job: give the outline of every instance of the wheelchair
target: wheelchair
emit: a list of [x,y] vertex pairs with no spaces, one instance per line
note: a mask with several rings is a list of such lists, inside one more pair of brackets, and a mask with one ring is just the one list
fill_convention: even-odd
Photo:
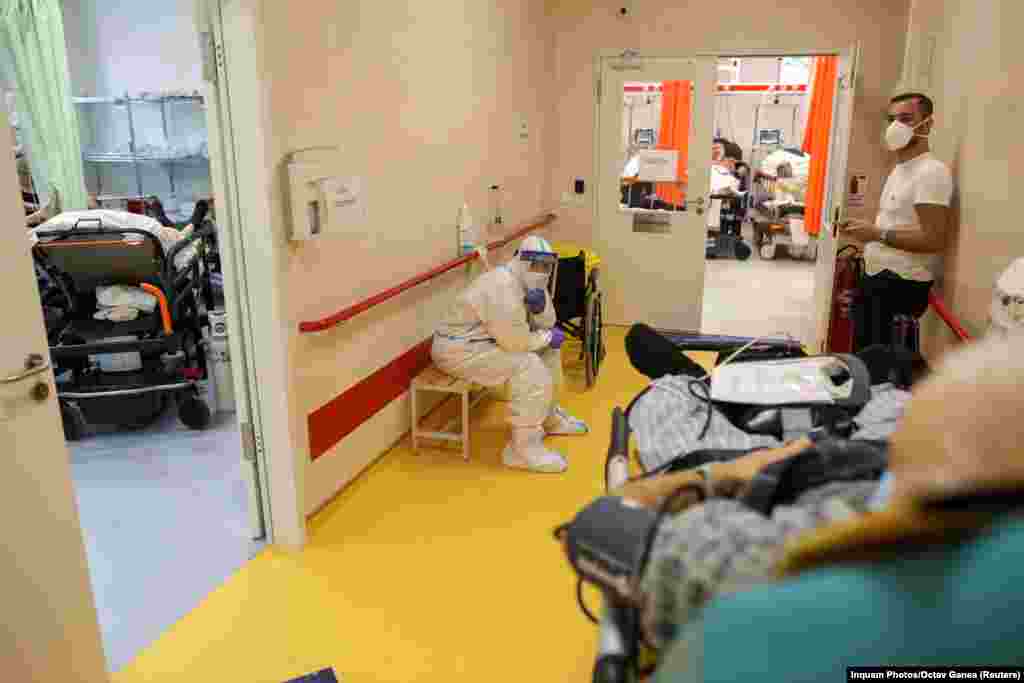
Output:
[[606,353],[603,330],[602,305],[602,294],[599,288],[599,272],[600,258],[592,252],[568,243],[555,243],[554,247],[559,256],[556,272],[550,287],[558,326],[569,336],[581,343],[580,359],[584,361],[587,388],[593,387]]

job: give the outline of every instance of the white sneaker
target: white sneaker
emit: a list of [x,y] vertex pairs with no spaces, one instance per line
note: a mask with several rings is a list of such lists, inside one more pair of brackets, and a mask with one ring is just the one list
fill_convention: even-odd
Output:
[[542,444],[543,430],[539,428],[514,428],[512,439],[503,451],[502,458],[503,464],[507,467],[545,473],[562,473],[568,468],[568,462],[561,454],[547,449]]
[[589,432],[589,427],[585,422],[572,416],[556,405],[550,415],[545,421],[544,426],[545,430],[548,435],[581,435]]

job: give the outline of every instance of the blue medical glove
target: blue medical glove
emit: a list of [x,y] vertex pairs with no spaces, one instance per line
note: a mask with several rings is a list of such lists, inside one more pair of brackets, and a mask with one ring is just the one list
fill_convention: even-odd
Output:
[[549,346],[554,349],[559,349],[563,345],[565,338],[565,333],[560,328],[556,327],[551,330],[551,338],[549,342]]
[[546,305],[546,297],[544,289],[529,289],[526,294],[524,302],[528,310],[531,314],[538,315],[544,312]]

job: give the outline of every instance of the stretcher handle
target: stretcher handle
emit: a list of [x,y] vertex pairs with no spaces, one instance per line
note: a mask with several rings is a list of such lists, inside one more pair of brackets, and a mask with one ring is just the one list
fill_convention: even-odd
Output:
[[157,298],[161,313],[162,323],[165,334],[169,336],[173,333],[171,316],[166,296],[159,288],[147,283],[141,283],[140,287],[145,291]]
[[98,230],[103,230],[103,222],[101,218],[97,217],[94,218],[86,217],[77,220],[71,230],[71,232],[78,230],[79,226],[83,223],[95,223],[97,227],[95,228]]

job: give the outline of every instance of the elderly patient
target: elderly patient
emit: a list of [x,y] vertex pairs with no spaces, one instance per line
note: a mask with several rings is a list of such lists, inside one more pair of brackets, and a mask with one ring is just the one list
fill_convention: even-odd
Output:
[[[1024,665],[1024,590],[1020,582],[1020,560],[1024,555],[1024,423],[1019,417],[1024,408],[1024,335],[1017,333],[1005,339],[989,339],[948,355],[932,377],[919,386],[891,443],[889,456],[890,492],[880,509],[817,529],[788,546],[775,571],[789,580],[720,598],[703,611],[700,622],[683,629],[660,665],[657,681],[734,681],[747,679],[799,681],[841,680],[847,666],[942,665]],[[739,645],[744,656],[734,656]]]
[[[642,575],[635,581],[636,601],[643,606],[643,625],[647,642],[659,650],[682,636],[713,599],[777,580],[777,569],[786,557],[786,546],[814,530],[863,518],[865,514],[885,503],[877,475],[888,461],[890,448],[898,448],[890,474],[898,480],[898,465],[912,455],[919,462],[940,452],[919,441],[923,437],[948,440],[973,431],[979,422],[961,411],[963,406],[981,406],[1002,394],[992,390],[990,372],[969,359],[948,363],[939,378],[925,385],[927,389],[909,401],[914,419],[906,416],[889,443],[859,443],[830,439],[815,443],[804,437],[778,448],[761,449],[728,462],[715,462],[701,472],[692,470],[632,481],[619,488],[615,493],[650,508],[667,507],[673,514],[661,524]],[[805,488],[766,512],[748,504],[753,486],[774,468],[815,453],[826,467],[816,485]],[[914,470],[920,484],[934,485],[948,470],[924,467]],[[963,384],[962,399],[942,401],[942,391]],[[976,463],[971,449],[960,450],[961,475],[964,463]],[[906,475],[894,488],[895,492],[915,482]],[[995,372],[1012,369],[1013,363],[998,361]],[[995,361],[999,353],[986,346],[989,360]],[[999,429],[991,429],[988,438],[999,438]],[[829,463],[844,463],[828,472]],[[922,415],[932,422],[922,427]],[[1024,403],[1018,396],[1007,402]],[[1017,385],[1024,385],[1024,375],[1020,376]],[[1024,366],[1015,359],[1018,370]]]

